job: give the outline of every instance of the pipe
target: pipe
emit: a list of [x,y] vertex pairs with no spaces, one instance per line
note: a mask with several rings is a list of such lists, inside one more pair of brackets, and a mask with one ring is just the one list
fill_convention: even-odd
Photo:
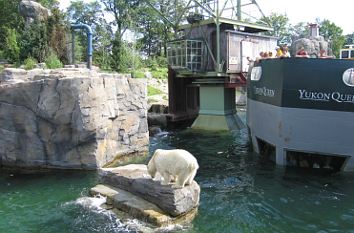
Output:
[[[79,29],[84,29],[86,30],[87,38],[87,60],[87,68],[90,69],[92,68],[92,57],[93,53],[92,42],[92,35],[93,35],[91,27],[89,25],[81,23],[77,24],[70,25],[72,30]],[[74,51],[73,52],[74,54]]]

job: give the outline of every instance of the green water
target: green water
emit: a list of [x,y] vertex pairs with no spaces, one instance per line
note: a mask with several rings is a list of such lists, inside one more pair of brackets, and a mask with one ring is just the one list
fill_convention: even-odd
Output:
[[[324,174],[319,171],[311,171],[278,167],[253,154],[249,149],[247,131],[242,131],[235,135],[205,133],[187,130],[164,132],[150,139],[150,151],[160,148],[180,148],[188,150],[197,157],[200,167],[196,179],[201,187],[201,201],[198,215],[191,225],[182,231],[203,233],[224,232],[285,232],[289,233],[308,232],[354,232],[354,173],[345,173],[333,175]],[[135,232],[124,225],[112,215],[100,210],[94,210],[88,206],[80,204],[76,199],[87,195],[87,190],[96,183],[96,176],[95,172],[57,173],[50,173],[33,175],[21,175],[3,171],[0,175],[0,233],[23,232]]]

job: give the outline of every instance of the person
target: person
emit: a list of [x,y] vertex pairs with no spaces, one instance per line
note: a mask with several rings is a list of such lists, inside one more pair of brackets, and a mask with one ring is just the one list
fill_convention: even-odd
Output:
[[284,45],[280,47],[281,51],[282,51],[283,57],[290,57],[289,49],[287,45]]
[[276,55],[274,55],[278,58],[283,57],[283,53],[280,47],[278,45],[275,49],[276,51]]
[[327,55],[325,50],[323,49],[321,49],[318,56],[320,58],[333,58],[333,56],[329,56]]
[[296,57],[300,57],[309,58],[309,56],[304,47],[303,46],[301,47],[300,48],[296,53]]

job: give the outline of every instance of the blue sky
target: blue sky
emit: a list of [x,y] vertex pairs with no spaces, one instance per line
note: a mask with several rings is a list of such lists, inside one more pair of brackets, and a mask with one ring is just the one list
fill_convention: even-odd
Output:
[[[295,24],[299,22],[315,22],[316,18],[327,19],[339,26],[344,30],[344,34],[349,34],[354,32],[354,0],[338,0],[334,1],[314,0],[257,0],[257,2],[265,14],[268,15],[272,12],[283,14],[287,14],[288,18],[289,18],[291,23]],[[64,9],[70,4],[70,0],[61,0],[60,3],[62,9]],[[95,0],[84,0],[87,2],[93,1]],[[246,0],[245,0],[244,2],[250,2]]]

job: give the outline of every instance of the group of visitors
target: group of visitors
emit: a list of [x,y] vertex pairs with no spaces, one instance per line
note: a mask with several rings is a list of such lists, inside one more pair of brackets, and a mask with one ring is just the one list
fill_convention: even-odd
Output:
[[282,46],[278,46],[275,48],[275,52],[273,56],[273,52],[269,51],[270,52],[260,52],[260,59],[272,58],[289,57],[290,57],[290,55],[289,50],[287,45],[280,45]]
[[[259,56],[261,56],[256,60],[262,59],[275,58],[279,58],[290,57],[289,49],[287,45],[280,45],[275,48],[275,53],[273,54],[274,53],[270,51],[268,52],[260,52]],[[322,49],[319,52],[319,54],[313,54],[309,55],[305,48],[302,46],[297,51],[296,50],[295,57],[312,58],[312,57],[317,58],[333,58],[333,56],[328,56],[326,52],[326,50]]]
[[321,49],[318,54],[313,54],[309,55],[307,51],[306,51],[304,47],[300,47],[300,48],[296,53],[296,57],[314,58],[335,58],[332,56],[328,56],[325,49]]

